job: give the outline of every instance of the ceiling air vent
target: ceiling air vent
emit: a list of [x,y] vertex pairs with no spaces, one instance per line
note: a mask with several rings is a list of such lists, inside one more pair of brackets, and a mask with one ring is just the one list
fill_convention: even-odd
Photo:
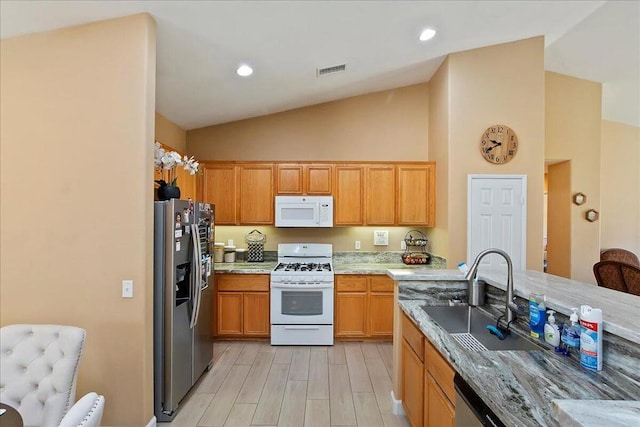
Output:
[[338,65],[322,68],[317,69],[317,77],[323,76],[336,73],[341,72],[346,70],[346,64],[340,64],[342,65]]

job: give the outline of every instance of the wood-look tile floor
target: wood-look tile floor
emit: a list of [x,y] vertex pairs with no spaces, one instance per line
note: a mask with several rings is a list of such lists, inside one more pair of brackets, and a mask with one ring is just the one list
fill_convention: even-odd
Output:
[[404,427],[409,425],[407,417],[392,415],[391,391],[392,343],[337,343],[333,346],[272,346],[266,342],[223,341],[214,343],[214,367],[203,376],[182,403],[174,422],[159,424],[163,426],[198,427],[289,426],[293,427],[328,426]]

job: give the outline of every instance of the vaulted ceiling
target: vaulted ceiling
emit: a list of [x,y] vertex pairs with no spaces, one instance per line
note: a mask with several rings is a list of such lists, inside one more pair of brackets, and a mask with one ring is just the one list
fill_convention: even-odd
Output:
[[[157,111],[186,129],[190,129],[247,118],[381,90],[428,81],[448,53],[541,35],[545,36],[545,69],[603,83],[603,118],[640,126],[640,3],[636,1],[90,1],[4,1],[0,3],[0,34],[2,38],[70,26],[142,12],[149,12],[157,22]],[[318,77],[317,68],[346,64],[346,71]],[[418,40],[419,32],[428,27],[438,30],[434,38],[423,43]],[[240,78],[235,69],[244,62],[254,68],[253,76]]]

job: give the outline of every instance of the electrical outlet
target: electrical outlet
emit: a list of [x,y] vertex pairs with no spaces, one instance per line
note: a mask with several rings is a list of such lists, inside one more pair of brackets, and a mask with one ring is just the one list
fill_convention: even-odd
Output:
[[406,250],[407,246],[406,247],[406,243],[403,239],[401,242],[401,250]]
[[123,280],[122,283],[122,297],[125,298],[133,298],[133,280]]
[[358,240],[356,240],[355,243],[355,249],[357,250],[361,249],[361,242]]

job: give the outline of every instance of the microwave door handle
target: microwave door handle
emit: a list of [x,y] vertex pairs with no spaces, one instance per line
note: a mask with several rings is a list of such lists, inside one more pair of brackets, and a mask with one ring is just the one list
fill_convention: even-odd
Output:
[[320,223],[320,215],[321,203],[318,201],[316,204],[315,217],[315,221],[318,226]]

